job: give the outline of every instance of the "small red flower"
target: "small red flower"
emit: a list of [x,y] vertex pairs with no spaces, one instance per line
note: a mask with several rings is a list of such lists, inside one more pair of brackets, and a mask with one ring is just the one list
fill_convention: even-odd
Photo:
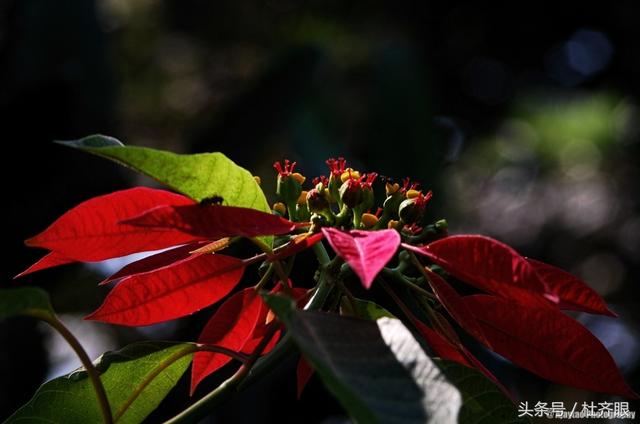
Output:
[[362,188],[367,188],[371,189],[372,185],[376,178],[377,178],[378,174],[374,172],[370,172],[372,173],[365,174],[361,177],[360,177],[359,181]]
[[340,178],[345,171],[346,167],[346,160],[342,157],[337,158],[339,159],[330,158],[326,160],[326,164],[327,164],[332,175],[336,178]]
[[296,165],[296,162],[291,162],[287,159],[285,159],[283,163],[277,162],[276,161],[273,165],[274,169],[276,170],[281,177],[286,177],[292,174]]
[[417,190],[420,184],[416,182],[411,182],[409,177],[407,177],[403,179],[403,184],[400,190],[401,190],[402,193],[405,193],[410,190]]
[[321,175],[318,177],[313,178],[312,182],[314,186],[319,185],[317,184],[321,183],[326,187],[328,187],[329,181],[330,180],[326,177],[327,176]]

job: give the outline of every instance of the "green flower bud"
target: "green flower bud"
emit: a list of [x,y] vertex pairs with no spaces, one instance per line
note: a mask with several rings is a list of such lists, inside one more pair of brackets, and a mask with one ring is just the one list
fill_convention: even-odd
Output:
[[[324,213],[329,209],[329,205],[328,194],[325,189],[319,190],[318,188],[314,188],[307,193],[306,200],[307,207],[310,212]],[[322,184],[321,182],[319,186]]]
[[342,202],[350,208],[354,208],[361,203],[362,199],[362,189],[358,180],[352,179],[347,179],[341,186],[339,192],[340,198]]

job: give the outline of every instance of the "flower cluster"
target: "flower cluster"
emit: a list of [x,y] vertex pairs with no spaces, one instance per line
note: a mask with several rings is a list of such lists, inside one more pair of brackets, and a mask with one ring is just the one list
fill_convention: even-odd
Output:
[[[435,226],[424,227],[426,205],[433,195],[431,191],[424,193],[418,189],[419,184],[405,177],[402,187],[388,178],[384,179],[385,196],[382,202],[376,206],[375,182],[380,180],[377,172],[363,173],[347,166],[347,162],[343,157],[327,159],[329,177],[321,175],[312,179],[313,187],[307,191],[301,187],[306,178],[299,173],[293,173],[296,163],[288,160],[274,163],[274,169],[278,172],[277,193],[281,200],[273,205],[274,212],[293,221],[311,221],[312,231],[317,232],[322,227],[330,226],[345,229],[375,230],[389,228],[398,230],[408,235],[415,236],[420,234],[427,228],[432,236]],[[446,230],[446,225],[441,224],[438,231]]]

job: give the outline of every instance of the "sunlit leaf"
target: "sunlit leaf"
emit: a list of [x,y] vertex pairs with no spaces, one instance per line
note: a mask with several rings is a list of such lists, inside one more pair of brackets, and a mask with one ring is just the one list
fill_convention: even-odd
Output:
[[59,266],[76,262],[74,259],[70,259],[57,252],[49,252],[43,257],[24,271],[15,276],[14,278],[18,278],[41,270]]
[[[186,370],[191,360],[190,344],[173,344],[165,342],[142,342],[130,345],[118,351],[105,353],[96,363],[103,384],[105,388],[112,412],[118,423],[140,423],[154,410],[173,387]],[[84,371],[76,371],[67,375],[56,378],[43,384],[31,400],[12,415],[5,423],[48,423],[71,424],[100,423],[102,418],[93,387]],[[151,376],[163,362],[181,356],[181,357],[163,370],[162,374],[148,381]]]
[[124,279],[112,289],[101,307],[85,318],[93,320],[123,325],[136,326],[148,325],[173,319],[193,313],[222,299],[234,288],[241,278],[244,270],[244,261],[228,256],[217,254],[213,255],[195,255],[158,270],[131,276]]
[[[208,322],[199,336],[198,343],[216,345],[235,351],[240,351],[251,338],[258,322],[263,301],[253,288],[247,288],[235,294],[222,304]],[[200,382],[208,376],[232,360],[229,356],[218,353],[202,351],[194,355],[191,377],[191,393],[193,393]]]
[[65,213],[41,233],[25,242],[29,246],[49,249],[66,258],[79,261],[98,261],[144,251],[156,250],[193,241],[199,238],[182,232],[170,229],[152,229],[123,224],[119,221],[138,215],[147,210],[162,205],[184,205],[193,203],[190,199],[175,193],[143,187],[132,188],[93,198],[84,202]]
[[58,142],[67,146],[79,149],[111,159],[149,176],[198,202],[220,196],[225,204],[244,207],[270,212],[270,207],[261,189],[251,174],[221,153],[205,153],[185,155],[143,147],[125,146],[114,138],[101,135],[93,135],[78,140]]

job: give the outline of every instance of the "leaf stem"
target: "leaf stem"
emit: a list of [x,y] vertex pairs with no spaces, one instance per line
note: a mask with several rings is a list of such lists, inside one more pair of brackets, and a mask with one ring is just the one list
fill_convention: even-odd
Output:
[[357,311],[356,299],[341,279],[339,277],[335,279],[336,284],[341,291],[345,294],[348,300],[353,311]]
[[409,310],[407,306],[402,301],[393,291],[382,277],[377,277],[378,281],[383,288],[400,308],[407,318],[410,320],[412,319],[413,315]]
[[265,285],[273,273],[274,269],[272,262],[271,264],[269,264],[267,269],[266,271],[259,281],[254,287],[254,290],[258,291],[259,290]]
[[436,298],[433,294],[406,279],[403,275],[395,270],[385,268],[381,271],[384,275],[395,282],[399,283],[416,292],[430,299],[435,300]]
[[322,243],[322,241],[319,241],[312,246],[312,250],[313,250],[320,265],[328,265],[331,260],[327,252]]
[[[248,360],[236,373],[211,392],[173,418],[169,420],[164,424],[195,423],[202,419],[210,410],[229,396],[235,391],[238,391],[257,380],[272,369],[281,359],[292,352],[294,345],[292,340],[288,335],[284,336],[273,350],[266,356],[258,359],[259,353],[255,356],[255,352],[261,352],[270,340],[278,327],[274,325]],[[313,246],[317,256],[322,268],[315,293],[303,309],[312,310],[321,308],[334,285],[329,281],[331,273],[337,273],[341,262],[337,259],[334,264],[329,258],[323,246],[319,242]],[[320,249],[315,249],[317,245]]]
[[53,328],[61,335],[74,351],[80,360],[87,373],[95,392],[97,399],[100,408],[104,423],[111,424],[114,422],[106,392],[100,379],[99,374],[88,355],[78,340],[59,319],[55,315],[34,310],[29,312],[28,315],[43,320]]
[[173,424],[180,423],[197,422],[206,416],[211,407],[215,406],[237,389],[240,384],[248,374],[264,349],[275,334],[279,327],[277,326],[272,326],[252,353],[250,357],[243,364],[233,376],[226,380],[214,390],[168,421],[164,424]]

